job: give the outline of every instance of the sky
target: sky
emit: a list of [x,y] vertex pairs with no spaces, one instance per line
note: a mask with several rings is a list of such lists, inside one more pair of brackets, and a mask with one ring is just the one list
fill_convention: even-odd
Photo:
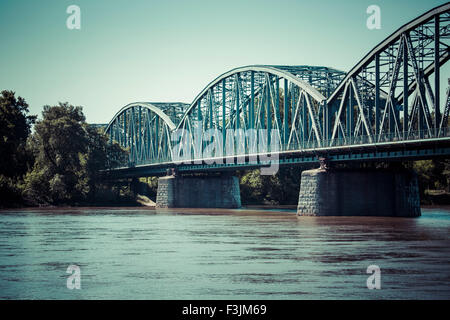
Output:
[[[380,1],[350,0],[346,1],[324,0],[305,1],[299,0],[221,0],[69,0],[0,0],[0,90],[12,90],[28,102],[31,114],[41,114],[43,105],[56,105],[60,101],[82,106],[89,123],[108,123],[119,109],[129,103],[138,101],[190,103],[207,84],[221,74],[236,67],[255,64],[298,65],[313,65],[330,67],[348,71],[370,50],[402,25],[446,1],[400,0]],[[381,11],[381,29],[367,29],[367,6],[378,5]],[[80,30],[67,28],[66,21],[70,15],[66,11],[71,4],[80,7]]]

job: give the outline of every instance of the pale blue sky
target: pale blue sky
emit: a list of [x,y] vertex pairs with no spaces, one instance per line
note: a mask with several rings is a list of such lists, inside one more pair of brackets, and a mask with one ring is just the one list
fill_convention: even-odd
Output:
[[[28,101],[32,114],[40,114],[43,105],[67,101],[75,105],[83,105],[88,122],[107,123],[122,106],[133,101],[177,101],[190,103],[204,86],[220,74],[235,67],[252,64],[323,65],[347,71],[373,47],[403,24],[428,10],[446,2],[432,0],[346,1],[317,0],[313,1],[289,0],[268,1],[264,0],[191,1],[171,0],[158,1],[148,0],[38,0],[0,0],[0,88],[13,90]],[[375,3],[381,7],[381,30],[366,29],[366,7]],[[81,7],[81,30],[66,29],[67,8],[71,3]]]

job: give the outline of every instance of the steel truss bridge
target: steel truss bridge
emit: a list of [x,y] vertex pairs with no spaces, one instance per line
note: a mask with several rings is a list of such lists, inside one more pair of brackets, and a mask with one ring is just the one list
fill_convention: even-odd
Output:
[[[329,67],[256,65],[237,68],[222,74],[211,82],[199,93],[191,104],[138,102],[123,107],[110,122],[104,132],[112,143],[117,143],[129,151],[129,161],[111,171],[124,176],[163,174],[167,168],[176,166],[181,171],[219,170],[260,167],[268,163],[252,158],[252,154],[265,154],[270,151],[278,156],[280,165],[316,162],[320,156],[332,161],[357,160],[361,161],[419,159],[450,155],[450,132],[449,119],[450,105],[449,88],[446,93],[448,75],[443,68],[450,57],[450,2],[427,12],[404,25],[375,47],[347,73]],[[273,150],[252,148],[249,132],[257,132],[258,138]],[[216,148],[205,158],[200,150],[213,142],[224,148]],[[239,133],[239,138],[226,147],[228,141]]]

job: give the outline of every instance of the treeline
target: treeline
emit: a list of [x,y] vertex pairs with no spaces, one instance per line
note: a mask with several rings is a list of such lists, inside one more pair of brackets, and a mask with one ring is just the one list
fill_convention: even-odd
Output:
[[[243,204],[293,205],[297,205],[300,186],[301,171],[318,167],[318,165],[311,166],[285,167],[280,167],[279,171],[274,176],[268,176],[260,175],[259,170],[252,170],[239,173],[241,192],[241,200]],[[403,162],[383,162],[343,164],[335,165],[336,168],[355,168],[378,169],[388,169],[397,170],[406,169],[413,170],[417,173],[421,200],[422,204],[435,205],[445,205],[450,204],[450,160],[446,159],[434,159],[432,160],[426,160]]]
[[109,145],[104,135],[96,129],[87,124],[81,107],[73,106],[67,103],[61,103],[56,106],[43,106],[42,119],[38,120],[36,116],[28,115],[28,105],[22,97],[16,97],[13,91],[2,91],[0,95],[0,130],[1,134],[0,147],[0,207],[5,207],[25,205],[35,206],[48,205],[80,205],[113,200],[122,191],[120,186],[109,185],[100,179],[100,171],[126,159],[128,153],[116,144]]
[[404,167],[412,169],[418,174],[418,179],[421,196],[421,200],[422,204],[437,205],[450,205],[450,159],[435,159],[433,160],[424,160],[404,163]]
[[301,170],[309,169],[314,167],[280,167],[278,171],[275,175],[261,175],[259,169],[241,172],[237,173],[240,181],[241,197],[241,201],[243,204],[254,205],[259,205],[263,204],[268,205],[296,205],[298,201],[301,174]]

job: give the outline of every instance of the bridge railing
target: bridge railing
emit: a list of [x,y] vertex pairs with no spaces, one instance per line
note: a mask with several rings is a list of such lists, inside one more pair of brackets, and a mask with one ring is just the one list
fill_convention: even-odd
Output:
[[326,147],[353,146],[356,145],[372,145],[384,143],[390,143],[405,142],[417,140],[425,140],[429,139],[450,137],[450,128],[442,128],[438,134],[425,130],[396,133],[386,133],[375,135],[367,136],[369,135],[351,136],[347,136],[335,139],[325,140],[323,145]]
[[[407,133],[385,133],[377,135],[344,136],[335,139],[323,140],[319,143],[315,140],[298,143],[280,144],[274,150],[266,149],[267,151],[261,153],[282,151],[303,152],[309,152],[317,150],[337,149],[346,147],[357,146],[365,146],[385,144],[392,144],[418,140],[423,141],[431,139],[450,137],[450,127],[448,128],[441,128],[440,132],[436,134],[427,130],[417,131],[411,131]],[[249,148],[245,142],[245,147],[238,152],[227,153],[221,152],[219,156],[205,157],[201,154],[192,152],[186,156],[178,158],[179,162],[188,163],[201,163],[207,159],[211,164],[213,159],[222,159],[225,157],[254,155],[254,149]],[[173,163],[173,157],[169,155],[167,157],[155,159],[148,159],[144,161],[140,161],[136,162],[130,161],[121,164],[120,167],[132,167],[140,165],[147,165],[169,163]],[[202,142],[202,150],[211,143],[209,142]]]

